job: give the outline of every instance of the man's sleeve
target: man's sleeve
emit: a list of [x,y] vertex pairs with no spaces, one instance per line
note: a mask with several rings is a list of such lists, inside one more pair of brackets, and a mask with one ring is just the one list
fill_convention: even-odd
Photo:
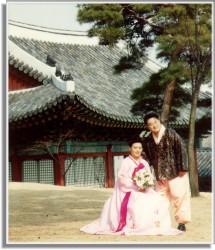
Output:
[[187,150],[183,141],[181,137],[175,132],[174,137],[174,144],[175,148],[174,148],[177,165],[179,169],[179,171],[188,171],[188,163]]

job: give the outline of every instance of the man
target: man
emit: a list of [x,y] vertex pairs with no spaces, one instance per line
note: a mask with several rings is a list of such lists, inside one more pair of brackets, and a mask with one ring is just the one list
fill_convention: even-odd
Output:
[[172,129],[165,128],[161,122],[159,117],[157,113],[151,111],[145,115],[144,122],[147,128],[151,132],[145,139],[143,144],[144,146],[144,151],[148,159],[150,165],[153,166],[155,174],[157,180],[156,185],[156,190],[166,199],[169,204],[172,202],[175,208],[174,215],[176,220],[179,224],[178,229],[182,231],[186,231],[186,226],[184,225],[191,220],[190,195],[190,191],[188,174],[187,157],[187,153],[182,140],[180,136]]

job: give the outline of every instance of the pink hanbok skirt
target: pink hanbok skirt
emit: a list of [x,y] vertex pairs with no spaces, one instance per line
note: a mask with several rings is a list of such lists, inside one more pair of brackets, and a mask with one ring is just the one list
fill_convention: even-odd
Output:
[[125,226],[119,231],[117,229],[119,225],[120,217],[120,208],[122,201],[122,193],[115,189],[113,193],[105,203],[100,217],[99,219],[87,225],[83,226],[80,230],[86,233],[93,234],[102,234],[125,235],[175,235],[183,233],[183,232],[171,227],[171,220],[169,211],[168,206],[164,200],[152,187],[143,192],[131,191],[129,199],[127,203],[126,220]]

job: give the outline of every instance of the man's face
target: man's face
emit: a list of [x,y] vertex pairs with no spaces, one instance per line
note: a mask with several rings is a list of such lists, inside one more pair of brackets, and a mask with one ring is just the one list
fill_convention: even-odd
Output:
[[152,133],[157,134],[159,133],[161,127],[161,123],[159,119],[152,117],[153,118],[149,118],[147,121],[147,127]]

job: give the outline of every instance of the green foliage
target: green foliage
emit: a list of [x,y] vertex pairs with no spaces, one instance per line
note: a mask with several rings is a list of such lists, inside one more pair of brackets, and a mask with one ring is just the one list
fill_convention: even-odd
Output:
[[174,97],[172,105],[171,116],[170,121],[174,121],[179,114],[178,109],[179,108],[186,103],[191,103],[191,92],[189,92],[181,86],[186,82],[186,80],[176,64],[172,67],[165,69],[160,70],[159,72],[151,75],[149,81],[145,82],[141,87],[136,89],[132,92],[131,99],[136,101],[132,106],[132,112],[138,114],[143,114],[151,110],[152,106],[155,111],[161,112],[163,101],[164,94],[166,86],[171,81],[174,79],[174,73],[177,78],[178,83],[174,92]]
[[81,5],[78,5],[79,9],[78,15],[78,19],[77,20],[81,23],[88,23],[93,22],[91,23],[96,23],[96,25],[101,27],[108,24],[111,24],[112,26],[119,27],[123,24],[123,20],[121,12],[121,6],[117,4],[85,4]]
[[161,110],[164,95],[166,86],[172,81],[176,80],[177,84],[174,96],[178,101],[173,100],[172,105],[171,114],[177,114],[176,109],[185,102],[189,100],[191,103],[191,95],[188,96],[181,87],[184,83],[191,82],[193,87],[198,79],[195,75],[202,73],[201,83],[209,81],[211,77],[210,62],[206,68],[204,63],[211,53],[211,4],[135,4],[125,3],[123,4],[85,4],[79,5],[78,21],[81,23],[87,22],[92,23],[92,27],[89,31],[89,36],[98,36],[100,40],[100,44],[114,46],[119,40],[123,40],[127,43],[128,55],[122,57],[114,68],[116,73],[120,73],[124,70],[131,69],[139,69],[144,65],[147,54],[147,48],[151,47],[155,42],[158,44],[157,57],[168,63],[167,67],[152,75],[148,81],[143,83],[141,87],[133,91],[131,98],[135,102],[132,108],[132,112],[142,112],[157,105],[157,109]]
[[[157,57],[160,58],[169,63],[167,68],[160,72],[159,85],[166,85],[174,79],[176,79],[177,83],[172,104],[170,119],[171,121],[172,114],[175,114],[175,107],[180,108],[180,105],[184,104],[186,100],[184,92],[178,92],[178,85],[187,82],[191,82],[194,89],[197,84],[209,82],[211,78],[211,61],[210,57],[211,49],[211,22],[210,24],[211,8],[208,6],[203,5],[198,8],[196,4],[192,5],[186,4],[182,5],[176,5],[169,7],[161,7],[153,21],[158,25],[162,25],[164,28],[162,35],[155,37],[156,42],[159,44]],[[145,109],[144,102],[146,101],[143,96],[142,102],[137,98],[132,110],[137,110],[139,106],[143,110]],[[154,83],[151,78],[146,86],[152,85],[154,87]],[[192,100],[191,95],[188,99],[191,104]],[[199,13],[197,20],[195,12]],[[147,88],[154,93],[154,89]],[[141,96],[145,95],[143,91]],[[198,106],[202,103],[203,102],[199,102]],[[160,89],[160,91],[164,91],[164,89]]]
[[155,5],[145,4],[83,4],[79,4],[78,18],[77,20],[81,23],[92,23],[92,28],[88,32],[89,37],[95,36],[99,36],[99,43],[102,45],[110,45],[112,46],[118,42],[118,41],[123,40],[127,42],[128,46],[132,53],[131,47],[135,45],[139,51],[145,51],[148,47],[152,46],[154,41],[154,36],[160,31],[154,27],[150,27],[144,20],[146,20],[154,15],[155,9]]
[[92,23],[92,27],[89,31],[88,33],[90,37],[94,36],[98,36],[100,41],[100,44],[105,45],[112,45],[116,43],[121,39],[124,39],[125,34],[123,26],[124,26],[124,22],[123,17],[121,11],[121,6],[117,4],[84,4],[82,5],[78,5],[79,9],[78,15],[78,19],[77,20],[81,23]]
[[142,63],[138,60],[134,59],[136,58],[132,56],[125,56],[121,57],[118,64],[114,66],[114,71],[116,74],[120,74],[122,72],[126,70],[132,69],[134,70],[141,69],[142,65]]
[[[189,161],[190,183],[192,196],[198,196],[198,183],[196,179],[196,170],[194,152],[196,113],[198,97],[201,84],[210,81],[211,76],[212,42],[211,34],[212,30],[211,26],[212,18],[212,4],[191,4],[182,3],[178,4],[120,4],[114,5],[106,4],[84,5],[88,17],[84,16],[84,12],[79,12],[79,21],[93,22],[93,28],[89,31],[89,35],[98,35],[100,40],[100,44],[113,45],[121,39],[127,42],[129,53],[127,57],[123,57],[119,63],[115,68],[115,72],[120,72],[125,69],[137,68],[141,66],[141,58],[147,55],[146,52],[148,47],[153,46],[155,41],[158,45],[157,58],[161,58],[164,62],[168,63],[168,67],[155,74],[150,77],[149,81],[145,82],[142,87],[137,89],[132,93],[131,98],[135,102],[131,109],[133,113],[140,114],[152,109],[163,112],[164,116],[164,121],[175,119],[179,114],[181,105],[186,103],[189,100],[191,104],[188,147]],[[211,118],[210,112],[203,119],[198,121],[202,126],[200,133],[208,132],[208,123],[205,125]],[[186,82],[191,83],[190,88],[190,93],[181,88],[181,85]],[[162,100],[165,104],[162,108]]]

